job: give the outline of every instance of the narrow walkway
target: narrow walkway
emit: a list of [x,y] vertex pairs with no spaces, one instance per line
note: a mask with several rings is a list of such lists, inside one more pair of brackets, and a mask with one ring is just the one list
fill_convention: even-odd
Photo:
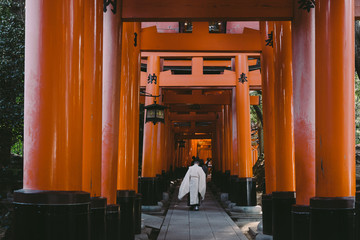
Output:
[[208,190],[205,198],[200,207],[200,211],[189,211],[189,207],[187,205],[187,200],[185,196],[181,201],[177,199],[177,191],[174,195],[165,219],[157,239],[160,240],[215,240],[219,239],[224,240],[249,240],[241,231],[238,227],[226,213],[214,197],[210,190]]

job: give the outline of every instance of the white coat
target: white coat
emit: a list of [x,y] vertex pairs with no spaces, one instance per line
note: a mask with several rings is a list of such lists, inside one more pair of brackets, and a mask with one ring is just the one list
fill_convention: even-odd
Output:
[[203,200],[204,199],[206,190],[206,176],[202,168],[200,167],[196,164],[192,165],[194,166],[189,167],[189,168],[180,186],[178,198],[181,199],[188,193],[190,192],[190,205],[200,204],[199,203],[198,194],[199,192]]

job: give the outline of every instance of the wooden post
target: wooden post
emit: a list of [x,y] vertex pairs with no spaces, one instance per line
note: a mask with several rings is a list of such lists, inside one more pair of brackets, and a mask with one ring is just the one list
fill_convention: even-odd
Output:
[[[65,0],[61,1],[43,1],[35,0],[26,2],[25,57],[25,99],[24,122],[24,168],[23,189],[14,192],[14,219],[12,239],[37,239],[41,236],[45,236],[49,239],[61,238],[66,239],[72,239],[78,236],[88,237],[89,212],[90,194],[82,191],[83,105],[84,37],[84,1]],[[80,223],[77,228],[73,228],[68,220],[76,217]],[[61,215],[53,213],[61,211]],[[38,223],[46,221],[46,225]]]
[[299,3],[294,0],[294,18],[292,22],[292,40],[293,60],[293,90],[294,112],[295,170],[296,180],[296,205],[294,205],[292,210],[293,220],[293,232],[294,240],[306,239],[310,239],[310,198],[315,197],[315,9],[311,9],[309,12],[303,9],[299,8]]
[[316,102],[316,197],[311,199],[310,203],[311,211],[311,239],[354,239],[354,200],[356,184],[355,179],[355,135],[354,76],[354,0],[339,1],[321,0],[316,3],[315,11],[316,57],[315,55],[316,77],[315,90]]
[[140,70],[140,47],[139,36],[141,27],[139,23],[128,23],[123,23],[122,47],[121,76],[120,112],[119,143],[117,190],[137,190],[138,168],[138,132],[139,98]]
[[90,193],[92,197],[99,197],[101,194],[101,143],[102,139],[101,135],[102,131],[102,60],[103,54],[102,49],[103,27],[103,2],[99,0],[85,1],[85,7],[84,16],[85,20],[84,25],[84,81],[83,94],[84,98],[83,103],[83,173],[82,186],[83,190]]
[[116,7],[110,4],[104,14],[103,29],[104,33],[103,42],[103,106],[102,139],[102,196],[108,198],[108,204],[115,204],[116,202],[117,179],[118,163],[118,146],[119,124],[120,96],[120,82],[121,76],[120,72],[121,52],[122,26],[120,6],[116,5]]
[[251,151],[251,133],[250,110],[250,101],[248,77],[248,60],[247,55],[243,54],[235,56],[235,69],[237,78],[236,85],[236,101],[237,123],[238,123],[237,127],[238,149],[240,157],[239,166],[239,171],[238,175],[240,180],[239,187],[240,195],[236,204],[240,206],[256,206],[256,183],[253,179]]
[[274,42],[275,76],[275,124],[276,170],[276,192],[272,192],[273,202],[273,235],[274,239],[291,239],[291,207],[295,202],[295,184],[294,161],[294,146],[293,123],[293,110],[292,61],[291,36],[291,22],[275,22],[274,27]]

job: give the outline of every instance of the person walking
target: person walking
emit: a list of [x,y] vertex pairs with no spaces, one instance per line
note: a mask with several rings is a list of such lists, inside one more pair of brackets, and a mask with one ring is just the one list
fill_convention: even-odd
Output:
[[199,161],[195,160],[193,166],[190,166],[180,186],[178,197],[180,201],[187,193],[190,193],[190,209],[193,210],[197,211],[199,210],[200,200],[200,196],[203,200],[204,199],[206,190],[206,176],[203,170],[199,165]]

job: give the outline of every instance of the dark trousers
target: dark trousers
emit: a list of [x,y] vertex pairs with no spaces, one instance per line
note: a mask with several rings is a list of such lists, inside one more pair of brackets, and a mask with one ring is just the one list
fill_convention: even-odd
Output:
[[199,203],[199,204],[190,205],[190,193],[188,193],[187,196],[187,206],[200,206],[200,201],[201,203],[200,199],[201,201],[201,197],[200,193],[198,193]]

